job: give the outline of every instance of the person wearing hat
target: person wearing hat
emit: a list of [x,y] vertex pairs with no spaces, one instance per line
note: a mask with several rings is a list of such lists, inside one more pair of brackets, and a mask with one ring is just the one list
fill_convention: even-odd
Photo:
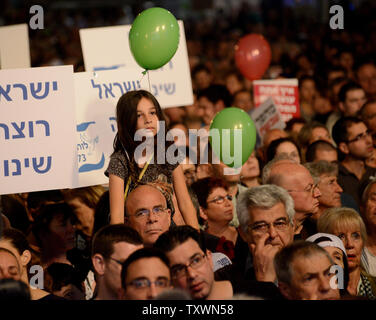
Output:
[[[313,242],[317,244],[328,252],[332,259],[335,264],[341,267],[343,271],[342,276],[343,274],[343,279],[339,279],[338,284],[340,291],[341,296],[348,295],[347,288],[348,283],[349,279],[348,266],[346,250],[341,239],[336,236],[332,234],[324,233],[316,233],[306,239],[306,241]],[[341,276],[338,272],[337,277]]]

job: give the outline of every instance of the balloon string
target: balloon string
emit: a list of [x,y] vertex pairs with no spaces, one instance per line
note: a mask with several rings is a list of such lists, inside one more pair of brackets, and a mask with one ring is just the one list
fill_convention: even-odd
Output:
[[146,73],[147,71],[148,80],[149,88],[149,92],[151,92],[151,88],[150,81],[149,72],[147,69]]

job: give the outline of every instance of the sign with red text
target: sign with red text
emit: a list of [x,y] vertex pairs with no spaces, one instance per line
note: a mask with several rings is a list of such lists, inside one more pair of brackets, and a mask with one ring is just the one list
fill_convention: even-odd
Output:
[[280,113],[281,113],[282,119],[286,122],[292,118],[296,118],[300,117],[300,109],[298,87],[298,79],[279,79],[277,80],[259,80],[253,81],[254,95],[254,102],[256,107],[260,106],[264,102],[270,97],[272,98]]

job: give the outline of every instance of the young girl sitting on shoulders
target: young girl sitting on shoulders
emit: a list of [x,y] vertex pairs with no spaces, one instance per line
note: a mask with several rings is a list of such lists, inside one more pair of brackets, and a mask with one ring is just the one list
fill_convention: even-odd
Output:
[[[109,178],[110,212],[110,220],[111,224],[124,223],[124,202],[129,191],[133,189],[137,183],[156,182],[167,183],[173,186],[179,210],[183,217],[185,223],[197,229],[198,229],[198,223],[196,213],[188,192],[182,168],[179,163],[170,164],[166,160],[164,164],[158,164],[156,155],[158,146],[156,137],[159,129],[159,121],[165,121],[160,105],[154,96],[147,91],[142,90],[128,92],[121,97],[118,102],[116,108],[117,125],[118,130],[114,140],[114,151],[111,156],[109,165],[105,173]],[[153,156],[142,160],[135,158],[135,154],[136,148],[143,142],[139,141],[135,141],[135,132],[142,129],[145,134],[154,136],[154,152]]]

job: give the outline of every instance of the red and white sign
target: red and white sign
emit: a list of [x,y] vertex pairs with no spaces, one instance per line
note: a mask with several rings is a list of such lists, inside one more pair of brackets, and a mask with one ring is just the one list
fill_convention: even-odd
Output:
[[254,99],[255,106],[257,107],[267,100],[270,96],[272,98],[278,109],[281,114],[283,121],[287,122],[289,120],[294,117],[296,118],[300,117],[300,106],[299,102],[298,81],[297,79],[279,79],[277,80],[257,80],[253,81]]

